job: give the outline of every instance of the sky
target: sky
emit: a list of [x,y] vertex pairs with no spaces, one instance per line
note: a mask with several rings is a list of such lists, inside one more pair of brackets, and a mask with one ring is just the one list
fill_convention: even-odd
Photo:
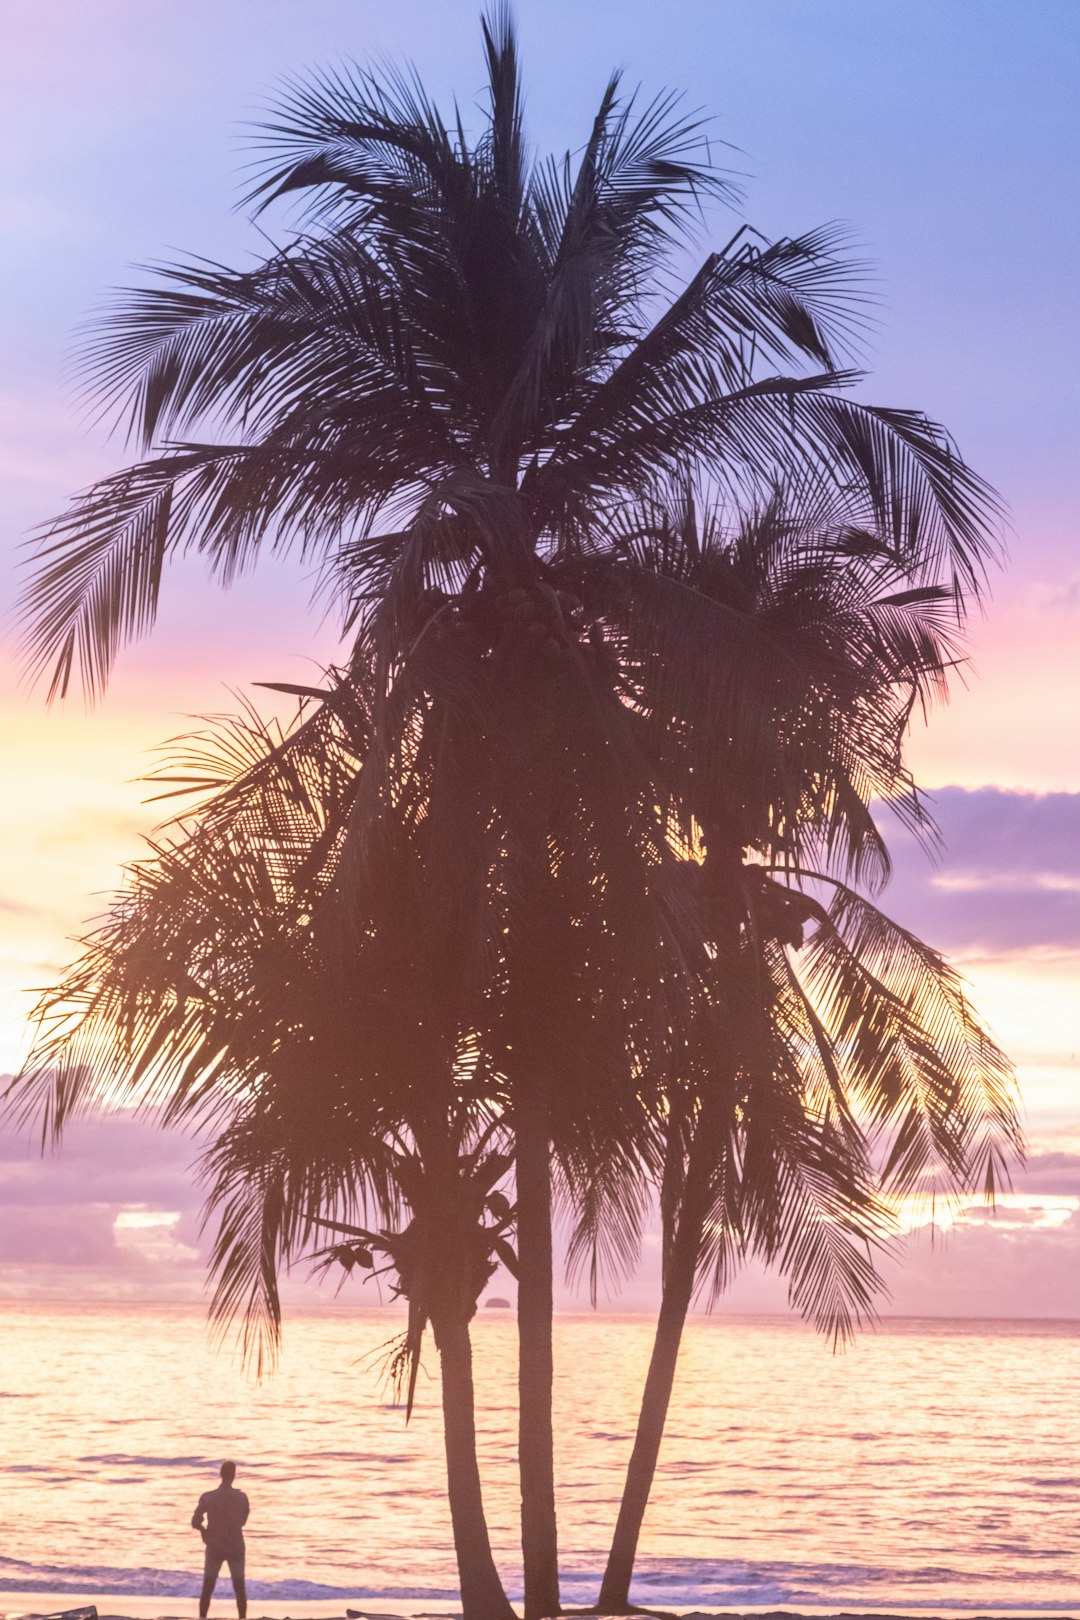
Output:
[[[969,461],[1008,503],[1007,563],[972,634],[971,661],[952,703],[911,736],[910,759],[934,801],[946,845],[936,865],[901,841],[887,906],[961,966],[981,1012],[1019,1067],[1030,1148],[1028,1166],[993,1216],[973,1205],[933,1238],[916,1231],[889,1275],[892,1311],[944,1314],[1080,1316],[1080,414],[1076,267],[1080,245],[1080,11],[1074,1],[940,0],[620,0],[517,0],[532,136],[540,147],[579,147],[611,67],[648,91],[675,86],[711,116],[723,163],[743,177],[747,200],[738,213],[708,221],[714,246],[746,219],[771,237],[843,220],[875,267],[877,326],[867,345],[864,399],[923,410],[949,427]],[[267,246],[237,208],[252,121],[287,75],[352,59],[411,58],[437,98],[474,107],[482,78],[474,0],[186,0],[5,0],[0,92],[7,114],[0,140],[0,548],[0,1073],[16,1068],[26,1045],[27,990],[50,983],[161,815],[140,783],[154,748],[262,679],[303,681],[335,653],[336,637],[295,566],[271,562],[224,595],[191,566],[174,569],[155,634],[123,655],[106,698],[90,713],[78,697],[52,709],[20,680],[15,613],[27,534],[95,476],[122,465],[126,448],[76,402],[65,374],[76,330],[110,287],[138,279],[132,266],[188,251],[240,265]],[[203,1273],[191,1144],[124,1119],[79,1125],[62,1155],[41,1160],[17,1131],[0,1137],[0,1295],[198,1297]],[[735,1309],[781,1306],[776,1280],[749,1275],[730,1296]],[[656,1281],[654,1252],[613,1303],[644,1305]]]

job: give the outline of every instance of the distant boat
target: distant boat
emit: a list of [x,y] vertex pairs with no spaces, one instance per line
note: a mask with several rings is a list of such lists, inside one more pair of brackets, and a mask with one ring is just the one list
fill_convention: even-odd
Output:
[[510,1309],[510,1301],[501,1297],[492,1297],[485,1301],[485,1309]]

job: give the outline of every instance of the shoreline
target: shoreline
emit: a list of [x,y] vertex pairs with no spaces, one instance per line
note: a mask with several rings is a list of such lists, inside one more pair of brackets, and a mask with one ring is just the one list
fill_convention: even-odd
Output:
[[[887,1606],[840,1607],[833,1605],[803,1605],[747,1609],[744,1605],[726,1607],[668,1606],[649,1612],[689,1620],[820,1620],[1048,1620],[1080,1620],[1080,1604],[1046,1606],[1002,1608],[933,1606],[904,1611]],[[195,1598],[144,1597],[115,1594],[24,1592],[0,1592],[0,1620],[41,1620],[93,1604],[100,1620],[197,1620],[198,1606]],[[338,1604],[329,1599],[253,1600],[249,1620],[345,1620],[346,1610],[358,1620],[461,1620],[458,1600],[366,1598],[361,1595]],[[210,1620],[235,1620],[235,1604],[222,1598],[211,1604]],[[581,1620],[583,1610],[570,1607],[563,1620]],[[645,1620],[639,1614],[626,1620]]]

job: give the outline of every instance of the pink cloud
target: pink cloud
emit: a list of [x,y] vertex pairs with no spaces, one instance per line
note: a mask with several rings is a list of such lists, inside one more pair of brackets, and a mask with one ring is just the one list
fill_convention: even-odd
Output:
[[956,1228],[931,1244],[924,1235],[907,1239],[900,1267],[888,1277],[892,1296],[889,1314],[1080,1318],[1080,1212],[1073,1212],[1064,1223],[1054,1226],[1039,1223],[1011,1221],[1007,1227],[997,1227],[992,1218]]
[[990,788],[970,790],[949,786],[930,795],[928,803],[940,827],[944,848],[938,860],[932,860],[908,837],[887,824],[886,831],[894,857],[894,877],[881,902],[885,910],[948,953],[975,949],[1011,955],[1038,947],[1080,949],[1080,793],[1029,793]]

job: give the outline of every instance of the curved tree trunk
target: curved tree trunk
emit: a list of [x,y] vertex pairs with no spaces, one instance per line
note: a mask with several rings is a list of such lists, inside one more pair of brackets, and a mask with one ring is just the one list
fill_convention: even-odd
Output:
[[[598,1604],[600,1614],[622,1614],[626,1612],[640,1533],[654,1478],[674,1381],[684,1326],[694,1294],[709,1204],[712,1173],[709,1146],[711,1108],[706,1109],[692,1140],[675,1231],[665,1255],[662,1299],[633,1447]],[[739,930],[736,923],[726,937],[729,966],[734,977],[738,962]],[[734,877],[731,889],[737,894],[741,852],[728,850],[728,866]],[[716,854],[710,853],[707,864],[710,875],[720,863]]]
[[524,1574],[525,1620],[543,1620],[560,1612],[557,1535],[554,1488],[553,1401],[553,1278],[549,1106],[543,1083],[530,1085],[526,1076],[515,1101],[517,1228],[519,1269],[518,1298],[519,1357],[519,1461],[522,1501],[521,1519]]
[[469,1323],[455,1318],[432,1323],[440,1359],[445,1450],[447,1466],[448,1492],[464,1620],[517,1620],[495,1565],[486,1523],[476,1449],[474,1391]]
[[687,1187],[665,1273],[661,1306],[629,1465],[598,1604],[600,1614],[623,1614],[628,1611],[630,1589],[639,1537],[655,1474],[672,1391],[683,1330],[694,1293],[706,1205],[700,1158],[688,1172]]

